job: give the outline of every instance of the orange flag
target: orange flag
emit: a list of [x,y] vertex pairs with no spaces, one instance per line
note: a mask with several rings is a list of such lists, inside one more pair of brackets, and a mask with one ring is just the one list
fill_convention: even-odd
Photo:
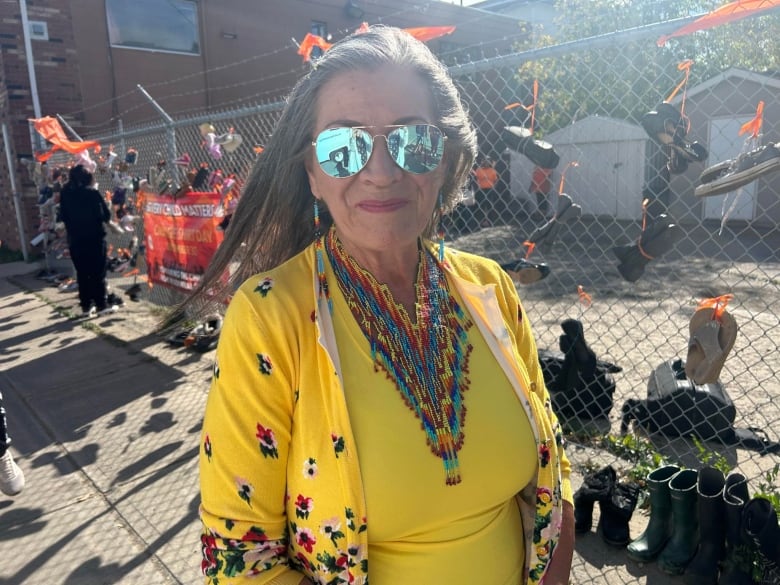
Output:
[[661,36],[657,42],[657,46],[664,46],[669,39],[690,34],[697,31],[712,28],[719,25],[737,21],[764,11],[780,6],[780,0],[738,0],[724,5],[684,26],[668,35]]
[[404,30],[418,40],[425,42],[445,35],[449,35],[456,30],[456,26],[435,26],[431,27],[404,28]]
[[759,101],[755,117],[750,121],[741,126],[738,135],[742,135],[748,132],[751,132],[751,138],[756,138],[760,133],[762,125],[763,117],[764,101]]
[[331,44],[321,37],[311,33],[307,33],[300,45],[297,53],[303,57],[304,62],[310,61],[313,48],[317,47],[324,51],[330,48]]
[[89,148],[99,148],[99,143],[95,141],[70,141],[64,132],[58,120],[52,117],[49,116],[38,119],[30,119],[35,129],[44,139],[53,144],[52,149],[47,153],[36,154],[36,159],[41,162],[48,160],[56,150],[64,150],[72,154],[77,154]]

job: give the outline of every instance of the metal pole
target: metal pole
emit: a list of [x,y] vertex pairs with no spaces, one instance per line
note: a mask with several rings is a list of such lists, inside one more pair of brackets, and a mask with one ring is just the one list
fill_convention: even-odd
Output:
[[123,123],[121,119],[117,119],[117,126],[118,132],[120,139],[119,147],[121,153],[126,153],[126,147],[124,134]]
[[6,123],[2,123],[2,132],[5,148],[12,194],[16,216],[18,229],[24,261],[27,262],[28,258],[27,240],[25,232],[21,208],[21,197],[17,190],[15,175],[15,166],[14,168],[11,152],[11,144],[9,140],[9,135]]
[[[34,115],[37,119],[42,117],[38,91],[31,40],[29,35],[30,30],[27,9],[26,0],[19,0],[20,10],[22,25],[22,34],[24,42],[30,88]],[[34,152],[39,149],[41,143],[37,133],[30,124],[30,134],[31,146]]]
[[140,84],[136,85],[141,92],[158,112],[165,122],[166,130],[167,154],[167,168],[173,179],[178,181],[178,167],[172,163],[177,158],[176,151],[176,137],[174,121],[165,111]]
[[67,130],[79,141],[83,141],[83,140],[64,119],[60,114],[56,114],[57,118],[63,127]]

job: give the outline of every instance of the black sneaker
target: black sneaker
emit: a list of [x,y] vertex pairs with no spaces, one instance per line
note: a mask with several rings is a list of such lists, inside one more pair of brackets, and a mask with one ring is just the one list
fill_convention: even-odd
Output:
[[699,197],[714,196],[732,191],[751,182],[765,174],[780,169],[780,143],[772,143],[740,155],[729,164],[719,163],[705,170],[699,180],[708,180],[695,188],[694,194]]

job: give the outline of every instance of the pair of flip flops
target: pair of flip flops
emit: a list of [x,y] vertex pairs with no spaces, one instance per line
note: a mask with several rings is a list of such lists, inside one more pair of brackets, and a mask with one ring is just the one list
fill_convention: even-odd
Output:
[[725,297],[719,297],[702,303],[691,318],[689,328],[689,344],[685,367],[686,376],[697,384],[708,384],[717,382],[726,359],[734,344],[737,336],[738,326],[733,316],[725,310],[725,305],[729,300]]

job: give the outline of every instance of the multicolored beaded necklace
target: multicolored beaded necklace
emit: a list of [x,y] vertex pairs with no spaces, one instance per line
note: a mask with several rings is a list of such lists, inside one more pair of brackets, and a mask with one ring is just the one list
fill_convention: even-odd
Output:
[[336,275],[339,287],[353,315],[370,345],[375,371],[384,371],[389,380],[394,382],[406,404],[419,419],[432,452],[443,460],[447,485],[459,484],[461,479],[457,454],[464,442],[464,426],[466,410],[463,397],[470,384],[468,364],[472,348],[466,333],[474,324],[450,294],[445,274],[430,252],[421,247],[417,279],[417,323],[413,323],[404,307],[395,302],[388,287],[380,283],[344,250],[333,229],[325,236],[327,254]]

